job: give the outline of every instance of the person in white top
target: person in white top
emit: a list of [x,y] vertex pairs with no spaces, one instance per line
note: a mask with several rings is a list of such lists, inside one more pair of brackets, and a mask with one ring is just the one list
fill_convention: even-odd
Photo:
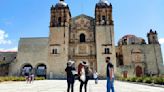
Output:
[[98,84],[98,72],[97,74],[96,69],[93,74],[93,77],[95,81],[95,84]]

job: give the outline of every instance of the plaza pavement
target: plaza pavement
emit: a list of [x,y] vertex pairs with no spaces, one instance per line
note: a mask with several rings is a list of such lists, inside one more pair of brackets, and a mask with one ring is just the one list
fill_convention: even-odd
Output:
[[[35,81],[31,84],[27,84],[26,82],[6,82],[0,83],[0,92],[66,92],[67,84],[66,80],[44,80],[42,81]],[[115,89],[116,91],[114,92],[164,92],[164,88],[154,87],[142,85],[136,84],[127,83],[125,82],[115,81]],[[95,85],[93,80],[90,80],[88,84],[88,92],[106,92],[106,81],[104,80],[100,80],[98,84],[96,85]],[[79,82],[80,81],[76,80],[75,85],[74,92],[79,92]]]

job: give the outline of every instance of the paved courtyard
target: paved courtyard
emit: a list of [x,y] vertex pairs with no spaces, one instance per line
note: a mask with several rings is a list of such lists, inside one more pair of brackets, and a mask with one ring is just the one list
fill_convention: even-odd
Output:
[[[65,80],[45,80],[41,81],[35,81],[35,82],[31,84],[27,84],[26,82],[8,82],[0,83],[0,92],[66,92],[67,84]],[[154,87],[142,85],[127,83],[123,82],[115,81],[115,86],[116,92],[164,92],[164,88]],[[95,85],[93,80],[90,80],[89,83],[88,88],[88,92],[106,92],[106,81],[104,80],[98,81],[100,82],[96,85]],[[75,89],[74,87],[75,91],[73,92],[79,92],[79,83],[78,79],[75,83]]]

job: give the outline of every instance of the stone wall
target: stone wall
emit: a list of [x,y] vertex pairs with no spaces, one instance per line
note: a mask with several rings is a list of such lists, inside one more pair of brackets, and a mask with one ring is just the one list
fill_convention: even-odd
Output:
[[[105,58],[108,57],[112,58],[111,59],[111,61],[114,65],[114,66],[116,70],[116,55],[115,50],[114,35],[114,30],[112,25],[110,26],[106,25],[106,26],[104,25],[102,26],[96,26],[96,43],[97,59],[97,63],[98,73],[100,73],[100,77],[101,76],[105,77],[106,75],[106,62]],[[105,52],[105,48],[109,48],[110,52],[111,53],[107,54]]]
[[9,70],[9,64],[0,64],[0,76],[8,76]]
[[[65,78],[66,76],[65,70],[66,64],[68,60],[68,52],[69,46],[68,48],[69,44],[68,46],[69,42],[69,27],[51,27],[50,30],[49,42],[48,57],[48,62],[50,66],[50,70],[48,72],[49,78]],[[52,49],[50,48],[57,49],[57,53],[52,53]]]
[[15,58],[16,60],[17,52],[0,52],[0,61],[7,62],[12,62]]
[[48,38],[21,38],[19,42],[18,51],[17,58],[10,66],[10,70],[9,74],[12,75],[21,75],[21,71],[24,66],[24,65],[29,64],[34,68],[38,67],[36,66],[40,64],[45,64],[48,70],[49,68],[49,66],[47,60],[48,42]]
[[9,72],[9,64],[13,62],[14,62],[15,58],[16,60],[17,52],[0,52],[0,76],[7,76]]

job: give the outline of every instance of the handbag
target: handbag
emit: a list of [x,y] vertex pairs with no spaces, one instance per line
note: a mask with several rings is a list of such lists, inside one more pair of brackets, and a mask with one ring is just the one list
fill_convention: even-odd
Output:
[[74,70],[71,71],[73,75],[77,75],[78,73]]

